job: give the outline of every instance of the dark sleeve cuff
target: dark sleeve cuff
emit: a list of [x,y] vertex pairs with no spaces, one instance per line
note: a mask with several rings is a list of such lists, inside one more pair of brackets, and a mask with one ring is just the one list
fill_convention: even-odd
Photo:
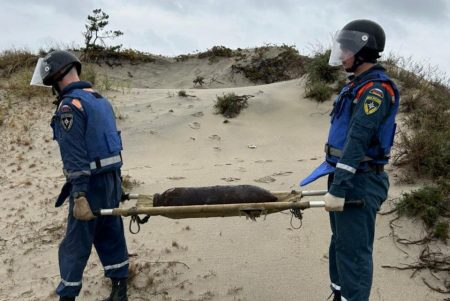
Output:
[[71,195],[72,197],[75,192],[82,192],[87,193],[88,189],[88,182],[84,183],[75,183],[77,184],[71,183],[73,184],[71,192]]
[[333,184],[330,186],[329,193],[337,197],[344,198],[345,198],[346,194],[346,190],[340,187],[342,186],[339,185]]

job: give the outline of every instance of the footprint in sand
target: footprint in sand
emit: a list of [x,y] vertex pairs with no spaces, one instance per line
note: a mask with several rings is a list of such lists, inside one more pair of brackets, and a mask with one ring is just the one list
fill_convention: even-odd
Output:
[[209,136],[209,139],[219,141],[221,140],[221,137],[218,135],[214,134],[214,135]]
[[269,163],[274,161],[272,160],[259,160],[255,161],[255,163]]
[[242,179],[233,177],[229,177],[227,178],[221,178],[221,180],[223,180],[227,182],[232,182],[239,181]]
[[174,176],[170,177],[167,177],[167,179],[172,180],[181,180],[185,179],[185,177],[179,176]]
[[198,122],[191,122],[193,123],[189,123],[189,127],[191,127],[191,128],[196,130],[200,129],[200,123]]
[[274,182],[277,180],[270,176],[266,176],[258,179],[256,179],[253,181],[260,183],[269,183]]
[[286,176],[291,174],[294,172],[287,171],[285,172],[277,172],[271,175],[274,176]]
[[191,114],[191,116],[196,117],[200,117],[204,116],[204,113],[200,111],[201,112],[198,112]]

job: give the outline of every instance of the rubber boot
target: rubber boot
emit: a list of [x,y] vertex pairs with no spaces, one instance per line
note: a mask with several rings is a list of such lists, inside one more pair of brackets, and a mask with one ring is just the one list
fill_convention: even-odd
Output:
[[125,278],[123,279],[111,279],[112,283],[112,289],[109,298],[102,300],[105,301],[128,301],[127,294],[127,279]]
[[58,300],[63,301],[75,301],[75,297],[60,296],[60,299]]
[[332,301],[341,301],[341,295],[340,291],[336,291],[334,290],[328,299],[332,298],[330,297],[333,296],[333,297]]

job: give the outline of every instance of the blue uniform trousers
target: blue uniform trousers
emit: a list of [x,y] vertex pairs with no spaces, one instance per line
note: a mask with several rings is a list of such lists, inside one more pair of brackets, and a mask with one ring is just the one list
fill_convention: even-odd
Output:
[[[83,272],[89,258],[92,249],[92,245],[94,245],[104,268],[105,276],[111,278],[124,278],[128,277],[128,254],[124,234],[123,223],[121,217],[115,216],[106,216],[98,217],[91,221],[81,221],[74,218],[72,213],[74,202],[71,197],[69,208],[68,222],[66,234],[59,248],[59,261],[61,281],[56,290],[57,294],[61,296],[77,296],[81,290]],[[92,210],[102,208],[113,208],[117,207],[120,201],[121,193],[121,188],[120,171],[114,171],[90,176],[87,198]]]
[[[340,291],[342,296],[342,300],[351,301],[368,301],[371,289],[373,269],[372,256],[375,227],[376,214],[380,207],[387,197],[387,193],[389,186],[389,182],[387,174],[383,172],[378,173],[374,171],[357,172],[352,179],[353,189],[347,192],[346,197],[347,200],[365,200],[364,208],[347,208],[342,212],[330,212],[330,221],[332,233],[331,241],[329,249],[329,271],[332,289]],[[330,184],[333,178],[333,173],[328,178]]]

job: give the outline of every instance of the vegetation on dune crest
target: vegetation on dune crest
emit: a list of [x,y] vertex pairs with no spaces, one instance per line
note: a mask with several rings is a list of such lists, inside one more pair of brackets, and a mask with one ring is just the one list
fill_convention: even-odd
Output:
[[234,51],[224,46],[215,46],[210,49],[204,52],[198,54],[197,57],[201,59],[204,58],[208,58],[208,59],[211,63],[216,62],[222,57],[223,58],[229,58],[234,56]]
[[80,50],[82,53],[82,59],[85,61],[94,62],[98,64],[102,62],[111,67],[121,65],[121,61],[129,61],[131,65],[144,62],[154,62],[155,60],[153,55],[135,50],[131,49],[122,49],[122,44],[109,46],[108,42],[121,36],[125,33],[119,30],[107,30],[106,28],[109,23],[109,15],[100,9],[94,9],[91,15],[88,15],[83,34],[85,41],[85,45]]
[[[306,73],[305,66],[306,58],[300,55],[294,46],[283,45],[279,47],[271,46],[258,47],[254,49],[255,54],[251,58],[250,62],[242,62],[232,65],[232,71],[235,73],[241,73],[252,82],[257,83],[263,83],[267,84],[297,78]],[[280,49],[280,51],[277,55],[273,56],[270,55],[270,49]]]

